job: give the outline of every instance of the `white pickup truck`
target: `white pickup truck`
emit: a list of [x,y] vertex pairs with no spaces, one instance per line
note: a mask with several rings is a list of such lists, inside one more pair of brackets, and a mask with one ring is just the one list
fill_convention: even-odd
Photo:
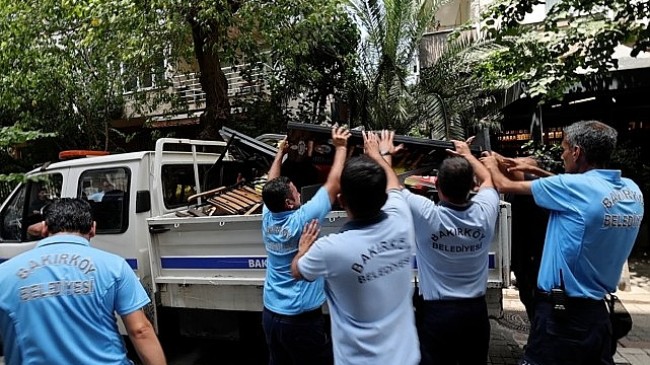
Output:
[[[123,256],[137,274],[152,299],[148,314],[157,328],[194,336],[238,336],[241,323],[261,311],[263,282],[265,275],[266,257],[261,238],[261,217],[260,213],[201,216],[187,216],[188,197],[221,186],[228,186],[243,178],[252,181],[265,173],[275,151],[274,147],[224,128],[223,133],[229,142],[203,141],[180,139],[161,139],[157,141],[155,151],[148,151],[80,158],[47,164],[28,173],[33,179],[16,187],[0,208],[0,262],[35,246],[38,238],[28,235],[27,225],[39,217],[32,207],[39,207],[38,192],[45,188],[48,198],[83,197],[91,202],[97,224],[97,236],[91,240],[91,245]],[[488,293],[491,316],[501,316],[501,287],[509,284],[510,220],[510,205],[503,202],[497,231],[490,251]],[[346,218],[345,211],[335,210],[328,215],[323,228],[324,233],[339,230]],[[430,155],[452,145],[446,142],[431,146],[424,141]],[[315,151],[325,154],[328,148],[316,146]],[[414,147],[420,140],[405,138]],[[196,207],[206,202],[199,199],[191,204]],[[289,154],[304,153],[306,149],[299,148]],[[304,128],[297,135],[305,137]],[[327,160],[321,155],[320,163]]]

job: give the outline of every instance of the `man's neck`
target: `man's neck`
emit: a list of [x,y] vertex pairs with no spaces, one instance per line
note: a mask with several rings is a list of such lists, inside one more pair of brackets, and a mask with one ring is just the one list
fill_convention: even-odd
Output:
[[50,234],[49,237],[63,235],[71,235],[80,237],[90,240],[90,238],[89,234],[84,234],[77,232],[62,231],[54,234]]

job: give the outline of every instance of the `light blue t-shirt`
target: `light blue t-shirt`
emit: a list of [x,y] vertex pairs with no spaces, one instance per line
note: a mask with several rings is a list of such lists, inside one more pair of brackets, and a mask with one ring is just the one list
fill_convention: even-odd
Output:
[[411,214],[400,191],[394,190],[389,192],[388,200],[382,209],[381,216],[369,222],[350,222],[344,226],[341,232],[320,238],[298,262],[300,273],[308,280],[325,277],[328,302],[330,313],[335,364],[373,365],[384,364],[414,365],[419,363],[420,354],[412,304],[412,262],[415,246]]
[[99,192],[95,193],[88,196],[88,200],[92,200],[96,202],[101,202],[103,197],[105,194],[104,190]]
[[120,365],[132,364],[126,356],[125,347],[116,322],[115,314],[127,315],[145,306],[150,300],[135,274],[124,259],[113,254],[89,247],[89,241],[79,236],[59,234],[44,239],[33,249],[25,252],[0,265],[0,330],[4,346],[5,361],[9,365],[75,364]]
[[286,315],[294,315],[318,308],[325,302],[324,283],[322,279],[311,282],[295,280],[291,274],[291,263],[298,249],[299,240],[305,224],[314,219],[322,221],[331,209],[331,202],[327,190],[322,186],[310,200],[296,210],[274,213],[263,207],[262,236],[267,253],[267,262],[266,277],[263,296],[264,306],[273,312]]
[[426,300],[442,300],[479,297],[485,295],[488,275],[488,253],[494,234],[499,208],[499,196],[497,190],[491,188],[481,188],[477,194],[473,196],[469,205],[461,207],[443,203],[436,205],[433,201],[405,190],[403,193],[412,213],[416,232],[417,250],[416,254],[420,284],[420,292]]
[[629,255],[636,239],[644,212],[643,197],[639,187],[630,179],[622,178],[619,170],[603,170],[592,170],[579,174],[563,174],[533,181],[532,186],[533,197],[538,205],[549,210],[550,214],[538,280],[538,287],[545,291],[560,287],[560,270],[562,274],[567,296],[601,300],[606,294],[615,290],[620,277],[623,264]]

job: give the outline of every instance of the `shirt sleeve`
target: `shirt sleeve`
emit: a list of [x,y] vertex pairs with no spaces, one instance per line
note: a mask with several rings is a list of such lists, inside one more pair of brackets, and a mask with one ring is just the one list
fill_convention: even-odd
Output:
[[571,204],[567,204],[567,201],[571,201],[572,197],[570,195],[573,190],[569,183],[570,177],[563,174],[541,178],[533,181],[531,187],[532,194],[536,204],[541,207],[551,210],[558,211],[566,211],[571,208]]
[[477,204],[481,206],[485,209],[489,211],[489,213],[496,214],[499,208],[500,200],[499,194],[495,188],[491,187],[484,187],[479,190],[477,194],[472,197],[472,201]]
[[388,191],[388,196],[387,200],[382,208],[385,213],[390,215],[399,214],[399,212],[404,210],[408,210],[408,206],[407,206],[405,198],[404,198],[402,190],[398,189],[392,189]]
[[127,315],[143,307],[149,303],[150,299],[136,275],[126,261],[123,261],[121,275],[117,280],[116,286],[115,305],[115,309],[118,315],[122,316]]
[[322,276],[327,276],[326,256],[326,252],[325,248],[327,244],[327,237],[322,237],[317,240],[307,252],[307,253],[298,260],[297,266],[303,278],[308,281],[313,281]]
[[411,193],[409,190],[405,189],[401,192],[410,210],[414,219],[419,219],[419,218],[427,220],[431,219],[432,217],[436,215],[437,209],[435,202],[423,196]]
[[331,203],[328,192],[324,187],[320,187],[316,194],[307,202],[298,209],[295,215],[300,218],[301,221],[306,222],[316,219],[321,222],[331,210]]

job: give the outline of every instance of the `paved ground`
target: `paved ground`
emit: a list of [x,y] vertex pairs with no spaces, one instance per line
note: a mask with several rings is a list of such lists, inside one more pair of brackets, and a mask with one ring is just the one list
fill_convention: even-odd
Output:
[[[633,317],[633,327],[629,334],[620,340],[614,360],[617,365],[650,365],[650,259],[636,259],[630,261],[630,284],[626,291],[619,291],[617,294]],[[519,301],[516,289],[504,289],[504,318],[492,321],[492,335],[488,365],[516,365],[521,356],[523,347],[526,343],[529,324],[526,317],[523,305]]]

